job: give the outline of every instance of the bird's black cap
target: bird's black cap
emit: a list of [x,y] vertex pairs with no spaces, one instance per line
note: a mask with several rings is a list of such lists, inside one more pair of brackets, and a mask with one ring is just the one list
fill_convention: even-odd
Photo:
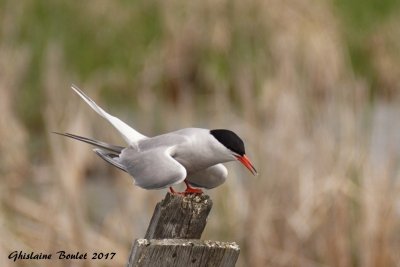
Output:
[[218,141],[233,152],[238,154],[242,157],[245,153],[245,149],[244,144],[240,137],[232,131],[224,129],[213,129],[215,130],[210,130],[210,134],[214,136]]

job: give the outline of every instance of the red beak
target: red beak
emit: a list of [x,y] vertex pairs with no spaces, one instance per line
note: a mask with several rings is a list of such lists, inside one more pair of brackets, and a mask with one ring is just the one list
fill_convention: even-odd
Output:
[[252,164],[249,159],[246,155],[242,155],[244,156],[236,156],[236,157],[250,172],[254,175],[258,175],[258,172],[257,171]]

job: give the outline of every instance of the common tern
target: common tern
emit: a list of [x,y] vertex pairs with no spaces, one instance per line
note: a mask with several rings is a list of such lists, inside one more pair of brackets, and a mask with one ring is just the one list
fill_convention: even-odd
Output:
[[241,138],[232,131],[225,129],[216,129],[212,130],[199,128],[187,128],[152,137],[145,136],[129,126],[121,120],[109,114],[100,107],[80,89],[76,85],[70,86],[89,106],[116,128],[127,143],[126,147],[109,144],[104,142],[68,133],[54,133],[94,145],[93,151],[104,160],[132,176],[135,184],[143,189],[160,189],[169,187],[172,193],[176,193],[171,186],[184,182],[187,188],[183,194],[196,193],[202,193],[202,189],[212,189],[224,183],[227,177],[228,171],[222,163],[237,160],[241,162],[253,175],[257,175],[257,171],[245,153],[245,147]]

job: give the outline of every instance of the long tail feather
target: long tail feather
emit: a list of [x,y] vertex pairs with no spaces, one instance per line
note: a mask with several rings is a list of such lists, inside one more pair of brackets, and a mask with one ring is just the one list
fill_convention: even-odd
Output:
[[123,147],[110,144],[100,141],[97,140],[84,137],[68,133],[64,133],[52,132],[54,133],[63,136],[67,137],[80,141],[99,147],[118,154],[125,148]]
[[110,122],[120,133],[124,139],[128,144],[134,143],[141,139],[147,138],[147,137],[138,132],[118,118],[113,116],[109,114],[100,107],[89,97],[81,90],[75,85],[70,86],[87,104],[101,116]]

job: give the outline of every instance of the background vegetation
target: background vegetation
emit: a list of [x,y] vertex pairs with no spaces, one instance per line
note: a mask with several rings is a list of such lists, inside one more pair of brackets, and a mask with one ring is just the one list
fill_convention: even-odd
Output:
[[[242,250],[238,266],[400,266],[400,185],[399,178],[400,156],[400,2],[395,0],[300,0],[284,1],[280,0],[128,1],[2,0],[0,7],[0,266],[125,266],[132,239],[143,236],[154,206],[166,192],[146,191],[133,186],[129,176],[108,166],[93,153],[89,146],[52,135],[51,131],[65,131],[123,145],[116,131],[86,106],[68,87],[74,82],[109,111],[123,119],[146,135],[154,135],[183,127],[230,128],[239,133],[247,143],[247,151],[262,175],[254,178],[236,163],[227,164],[230,171],[229,179],[223,186],[209,192],[215,204],[203,238],[238,242]],[[53,253],[57,250],[118,253],[113,261],[41,262],[28,261],[12,262],[6,257],[13,250]]]

